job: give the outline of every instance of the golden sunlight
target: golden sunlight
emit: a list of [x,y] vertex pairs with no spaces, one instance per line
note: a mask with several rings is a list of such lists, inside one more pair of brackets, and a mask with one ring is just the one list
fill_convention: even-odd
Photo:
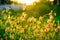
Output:
[[[39,2],[39,0],[15,0],[16,2],[18,2],[18,3],[22,3],[27,5],[30,5],[33,4],[34,2]],[[14,1],[14,0],[13,0]]]
[[33,3],[35,1],[33,0],[18,0],[18,3],[26,3],[24,4],[29,5]]

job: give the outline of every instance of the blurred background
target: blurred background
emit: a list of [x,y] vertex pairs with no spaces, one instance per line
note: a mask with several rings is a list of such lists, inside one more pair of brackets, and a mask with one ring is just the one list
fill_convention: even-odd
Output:
[[0,40],[60,40],[60,0],[0,0]]
[[[26,1],[22,0],[0,0],[0,10],[4,8],[11,7],[9,8],[16,9],[25,10],[25,12],[30,13],[30,12],[34,14],[38,13],[40,13],[36,15],[42,15],[43,15],[48,13],[55,8],[52,6],[59,5],[60,5],[60,0],[39,0],[35,1],[37,0],[32,1],[30,0]],[[29,2],[30,1],[32,2]],[[41,13],[42,13],[43,14],[41,14]]]

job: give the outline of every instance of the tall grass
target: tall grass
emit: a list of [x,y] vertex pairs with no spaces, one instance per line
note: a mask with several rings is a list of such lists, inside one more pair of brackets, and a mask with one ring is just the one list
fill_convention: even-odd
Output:
[[[54,17],[52,14],[52,10],[49,14],[42,16],[41,15],[38,19],[33,16],[28,17],[28,14],[24,12],[22,14],[20,13],[16,13],[18,12],[11,11],[8,9],[4,10],[3,9],[0,13],[0,40],[60,40],[60,20],[55,21],[54,19],[53,21]],[[56,14],[55,15],[56,17]],[[38,16],[38,15],[37,14],[37,16]]]

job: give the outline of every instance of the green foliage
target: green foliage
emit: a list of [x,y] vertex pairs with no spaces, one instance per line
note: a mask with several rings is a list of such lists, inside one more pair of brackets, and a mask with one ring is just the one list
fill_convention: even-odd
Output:
[[[41,16],[48,14],[50,11],[50,6],[47,4],[41,3],[43,4],[39,3],[36,5],[32,6],[28,6],[25,11],[26,11],[26,13],[33,16],[39,18],[37,17]],[[39,16],[37,16],[37,15],[38,15]]]
[[[5,40],[59,40],[60,38],[60,20],[58,21],[52,20],[55,18],[52,16],[52,12],[49,13],[49,14],[42,16],[38,17],[38,20],[37,17],[39,15],[35,14],[38,15],[36,17],[31,14],[28,14],[24,12],[22,13],[23,12],[19,12],[18,16],[17,13],[18,12],[16,12],[11,9],[7,10],[9,9],[4,10],[6,11],[2,10],[2,12],[0,14],[0,39]],[[40,9],[44,8],[44,7],[41,6],[46,6],[44,5],[40,6],[41,7],[43,8]],[[48,8],[47,6],[46,10]],[[14,15],[14,13],[15,13],[15,14]],[[29,17],[29,15],[30,15],[30,16]]]

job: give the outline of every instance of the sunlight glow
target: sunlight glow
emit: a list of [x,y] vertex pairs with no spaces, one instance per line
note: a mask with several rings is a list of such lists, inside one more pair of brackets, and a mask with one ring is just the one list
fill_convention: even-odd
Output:
[[55,0],[51,0],[49,1],[53,1]]
[[[34,3],[35,2],[39,2],[39,0],[15,0],[16,1],[16,2],[21,3],[28,5],[30,5]],[[11,0],[13,1],[14,1],[14,0]]]
[[35,1],[33,0],[18,0],[18,3],[26,3],[24,4],[29,5],[33,3]]

